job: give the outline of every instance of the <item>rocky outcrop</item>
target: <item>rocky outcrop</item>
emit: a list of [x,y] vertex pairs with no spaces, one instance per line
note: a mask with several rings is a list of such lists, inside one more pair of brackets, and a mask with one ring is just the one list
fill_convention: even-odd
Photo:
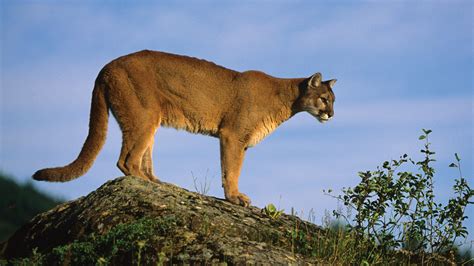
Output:
[[224,200],[191,192],[173,185],[164,183],[153,183],[136,177],[126,176],[108,182],[87,196],[65,203],[37,216],[15,233],[2,247],[1,257],[9,261],[22,258],[37,259],[48,264],[75,265],[94,264],[149,264],[170,263],[242,264],[246,263],[267,264],[311,264],[319,262],[307,254],[302,246],[295,242],[302,240],[298,232],[317,234],[320,228],[290,215],[272,215],[255,207],[246,208],[234,205]]

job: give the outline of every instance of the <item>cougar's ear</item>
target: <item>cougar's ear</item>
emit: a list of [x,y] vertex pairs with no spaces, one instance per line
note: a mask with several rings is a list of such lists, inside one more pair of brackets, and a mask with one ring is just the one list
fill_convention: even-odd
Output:
[[331,89],[333,88],[335,83],[336,83],[337,79],[332,79],[328,81],[328,84]]
[[320,86],[322,81],[322,77],[321,73],[318,72],[310,77],[310,79],[308,83],[308,87],[318,87]]

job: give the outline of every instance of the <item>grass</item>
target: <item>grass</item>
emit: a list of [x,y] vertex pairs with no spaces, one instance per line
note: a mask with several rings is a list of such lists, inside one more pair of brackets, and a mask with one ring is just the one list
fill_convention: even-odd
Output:
[[326,263],[331,264],[354,265],[410,265],[414,264],[419,265],[445,265],[449,264],[464,265],[473,265],[474,260],[469,249],[462,250],[458,249],[453,249],[452,253],[440,254],[434,254],[419,252],[417,253],[399,249],[393,249],[389,251],[383,251],[381,247],[372,243],[369,238],[362,237],[343,223],[335,220],[323,226],[323,230],[312,230],[296,220],[294,226],[291,230],[286,232],[286,236],[292,239],[290,247],[294,254],[299,254],[309,257],[317,258]]

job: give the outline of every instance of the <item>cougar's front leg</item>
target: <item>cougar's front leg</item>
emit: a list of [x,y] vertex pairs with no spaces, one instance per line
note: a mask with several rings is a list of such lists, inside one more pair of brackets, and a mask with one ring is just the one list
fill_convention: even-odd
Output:
[[243,161],[245,152],[243,144],[239,141],[237,137],[230,136],[224,135],[220,136],[221,169],[222,173],[222,185],[224,189],[225,196],[227,200],[235,204],[241,205],[246,207],[250,205],[250,201],[249,197],[244,194],[239,192],[238,186],[238,182]]

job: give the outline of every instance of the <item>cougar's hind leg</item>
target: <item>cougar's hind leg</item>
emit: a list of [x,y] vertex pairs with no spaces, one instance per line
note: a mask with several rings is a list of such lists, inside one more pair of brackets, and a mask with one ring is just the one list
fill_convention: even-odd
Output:
[[158,182],[159,178],[154,175],[153,166],[153,162],[152,157],[154,141],[154,137],[152,137],[148,147],[147,148],[142,158],[142,165],[141,163],[142,170],[147,177],[150,181]]
[[157,179],[153,174],[153,168],[151,160],[152,155],[151,154],[152,152],[150,148],[148,147],[145,152],[142,158],[141,167],[142,171],[146,176],[146,177],[152,181],[154,181]]
[[[109,69],[109,86],[108,97],[110,108],[122,131],[122,147],[117,166],[125,175],[131,175],[140,177],[147,180],[151,179],[151,150],[147,154],[147,151],[153,141],[153,137],[160,120],[159,109],[153,97],[148,97],[147,92],[148,83],[133,78],[129,73],[120,68]],[[143,161],[144,154],[147,159]],[[147,165],[142,168],[142,164]]]
[[125,163],[129,149],[129,148],[125,140],[129,138],[125,138],[125,134],[123,134],[122,139],[122,145],[120,154],[119,159],[117,163],[117,167],[126,175],[130,175],[130,173],[126,167],[125,168]]
[[153,140],[155,130],[153,126],[149,125],[143,125],[132,133],[127,133],[123,135],[124,139],[124,145],[123,153],[121,153],[119,161],[123,160],[123,166],[127,173],[126,174],[140,177],[149,180],[151,179],[147,173],[143,171],[142,160],[148,148]]

